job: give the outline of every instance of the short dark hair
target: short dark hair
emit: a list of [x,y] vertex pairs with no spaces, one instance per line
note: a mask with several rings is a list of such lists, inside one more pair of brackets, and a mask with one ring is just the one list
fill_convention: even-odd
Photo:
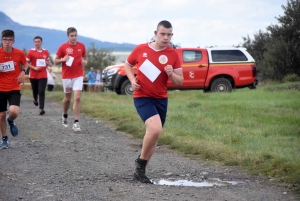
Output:
[[162,26],[166,28],[172,28],[172,24],[168,21],[164,20],[160,22],[159,22],[157,26],[157,31],[159,27]]
[[67,34],[69,37],[69,34],[73,32],[77,32],[76,28],[74,27],[69,27],[67,30]]
[[38,39],[40,39],[42,42],[42,37],[40,36],[35,36],[33,40]]
[[2,31],[2,38],[5,37],[12,37],[14,40],[15,34],[14,36],[14,31],[12,30],[6,30]]

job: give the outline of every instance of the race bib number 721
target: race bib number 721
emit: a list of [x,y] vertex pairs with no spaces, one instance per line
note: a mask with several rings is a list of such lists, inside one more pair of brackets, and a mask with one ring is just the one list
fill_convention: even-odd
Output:
[[0,70],[1,72],[5,72],[14,71],[15,70],[14,63],[13,61],[7,61],[9,62],[1,63],[0,64]]

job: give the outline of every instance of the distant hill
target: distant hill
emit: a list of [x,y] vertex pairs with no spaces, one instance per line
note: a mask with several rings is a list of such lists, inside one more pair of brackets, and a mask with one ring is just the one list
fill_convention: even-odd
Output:
[[[66,31],[62,31],[58,30],[22,25],[14,21],[4,13],[0,11],[0,30],[1,32],[6,29],[12,29],[15,33],[15,37],[16,41],[14,47],[21,49],[26,48],[27,50],[33,47],[33,38],[38,35],[43,38],[43,46],[51,52],[49,53],[56,53],[58,46],[67,41]],[[85,37],[78,35],[78,41],[83,42],[86,46],[87,49],[93,41],[98,48],[106,48],[113,49],[113,51],[132,51],[136,45],[127,43],[114,43],[97,40],[92,38]]]

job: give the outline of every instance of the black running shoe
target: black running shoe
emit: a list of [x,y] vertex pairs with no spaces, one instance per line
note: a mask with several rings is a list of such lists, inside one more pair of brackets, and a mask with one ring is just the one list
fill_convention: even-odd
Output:
[[134,178],[142,183],[154,184],[152,183],[154,182],[150,182],[152,181],[146,176],[144,172],[140,171],[137,169],[134,171]]
[[37,106],[38,106],[38,101],[33,100],[34,105]]
[[45,113],[46,112],[42,109],[40,109],[39,115],[44,115]]
[[147,160],[140,159],[139,157],[135,160],[135,164],[136,168],[134,172],[134,178],[142,183],[154,184],[150,181],[150,180],[145,174],[146,170]]

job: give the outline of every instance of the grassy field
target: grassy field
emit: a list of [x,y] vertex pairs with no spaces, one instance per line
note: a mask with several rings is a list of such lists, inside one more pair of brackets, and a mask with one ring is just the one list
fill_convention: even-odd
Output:
[[[228,94],[214,93],[204,93],[200,91],[169,91],[169,107],[166,124],[159,142],[167,145],[171,148],[195,158],[199,157],[224,165],[240,167],[254,174],[261,174],[296,185],[299,190],[300,183],[300,82],[273,84],[259,86],[257,90],[240,89]],[[113,126],[118,130],[126,132],[137,138],[143,138],[144,132],[144,125],[136,113],[131,96],[121,96],[111,92],[105,93],[84,93],[82,97],[82,112],[89,116],[94,117]],[[47,97],[60,102],[63,97],[63,92],[47,93]],[[28,90],[25,94],[29,94]]]

